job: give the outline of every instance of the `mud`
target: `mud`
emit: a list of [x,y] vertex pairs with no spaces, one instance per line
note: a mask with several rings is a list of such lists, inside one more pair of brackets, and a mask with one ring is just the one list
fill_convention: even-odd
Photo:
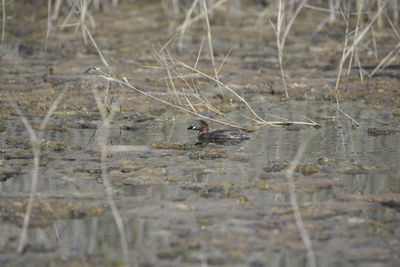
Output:
[[[111,83],[109,89],[106,80],[85,72],[91,65],[105,69],[96,50],[90,43],[84,46],[80,30],[54,28],[50,35],[46,53],[44,49],[48,8],[29,1],[15,1],[7,9],[10,18],[7,22],[6,39],[0,46],[0,264],[6,266],[80,265],[124,266],[120,237],[104,186],[104,173],[108,179],[116,206],[122,218],[129,249],[129,261],[134,266],[307,266],[306,252],[295,222],[289,196],[287,173],[299,147],[306,142],[306,149],[293,173],[295,190],[305,228],[311,239],[318,266],[349,266],[370,265],[395,266],[400,264],[400,188],[398,160],[400,156],[399,111],[399,77],[395,62],[372,78],[360,77],[358,69],[353,68],[348,76],[343,74],[338,92],[334,90],[345,30],[342,24],[326,25],[319,34],[311,36],[324,14],[306,9],[289,35],[284,54],[289,88],[289,99],[285,98],[279,70],[274,32],[266,25],[262,31],[256,27],[258,4],[252,4],[243,9],[242,20],[233,20],[217,10],[212,20],[214,54],[218,64],[224,63],[220,71],[220,79],[248,101],[257,113],[269,120],[304,121],[307,117],[319,123],[321,128],[297,126],[261,126],[254,123],[244,105],[231,94],[198,74],[195,83],[207,97],[209,104],[217,108],[248,131],[251,140],[230,147],[213,144],[196,145],[197,133],[185,130],[196,117],[174,109],[146,96]],[[182,17],[168,17],[159,1],[134,1],[119,4],[116,8],[92,13],[97,24],[94,37],[116,77],[127,77],[131,83],[148,93],[176,104],[178,100],[166,85],[167,76],[152,52],[161,47],[173,36],[170,31]],[[30,136],[12,103],[18,106],[37,134],[43,129],[40,144],[39,177],[28,232],[28,239],[21,254],[16,253],[31,187],[34,154]],[[182,50],[173,43],[169,48],[172,55],[193,66],[205,31],[201,24],[195,24],[186,32]],[[109,148],[102,158],[103,122],[93,92],[104,99],[106,89],[108,99],[118,107],[116,111],[105,109],[111,120],[106,143]],[[386,55],[398,42],[386,28],[376,34],[380,55]],[[53,102],[64,89],[65,94],[44,131],[41,124]],[[205,51],[197,65],[205,74],[215,74],[205,47]],[[380,61],[367,53],[360,63],[370,72]],[[175,86],[190,102],[196,98],[184,90],[185,83],[177,79]],[[195,105],[196,112],[217,118],[205,105]],[[359,126],[337,110],[335,95],[339,100],[341,109],[358,122]],[[212,130],[227,127],[209,121]],[[27,14],[28,10],[21,2],[35,8],[36,12]]]

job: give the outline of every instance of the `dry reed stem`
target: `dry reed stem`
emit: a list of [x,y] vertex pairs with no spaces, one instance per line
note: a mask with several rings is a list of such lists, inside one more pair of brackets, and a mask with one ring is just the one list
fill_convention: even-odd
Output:
[[[336,21],[335,5],[333,4],[333,0],[329,0],[329,10],[330,8],[329,16],[329,20],[328,20],[331,25]],[[337,1],[337,3],[340,3],[340,1]]]
[[285,121],[287,122],[277,121],[267,121],[259,116],[253,109],[250,105],[243,97],[238,94],[231,88],[220,81],[218,81],[212,77],[202,72],[197,69],[193,68],[186,64],[181,61],[174,59],[175,61],[184,67],[189,69],[219,84],[237,97],[241,102],[245,104],[250,111],[254,116],[254,118],[250,120],[254,121],[259,124],[266,125],[282,125],[295,124],[306,125],[315,126],[319,126],[319,124],[318,124],[303,122]]
[[76,23],[68,23],[70,19],[75,12],[76,10],[76,6],[78,3],[79,2],[76,1],[72,2],[72,5],[69,12],[68,13],[61,24],[61,28],[68,27],[72,25],[76,25]]
[[197,69],[191,67],[183,62],[176,59],[174,59],[177,63],[188,69],[193,71],[215,82],[220,86],[223,88],[227,89],[230,92],[238,99],[247,106],[247,107],[254,116],[254,117],[258,119],[257,123],[258,122],[261,123],[270,124],[267,122],[259,116],[245,99],[234,91],[234,90],[220,81],[202,72]]
[[[218,8],[224,4],[228,0],[221,0],[219,1],[213,5],[211,6],[213,7],[208,8],[208,13],[210,13],[214,10]],[[185,26],[186,27],[187,27],[195,22],[196,22],[202,18],[203,18],[204,14],[205,13],[202,13],[196,16],[192,19],[187,22]],[[176,30],[179,31],[180,31],[183,26],[181,23],[180,27],[179,25]]]
[[[215,79],[218,81],[219,81],[219,77],[217,69],[216,70],[214,55],[212,41],[211,28],[209,20],[207,7],[206,0],[203,0],[203,4],[202,6],[204,10],[204,14],[206,25],[207,33],[207,37],[210,55],[212,66],[212,67],[214,70]],[[219,84],[218,82],[218,86],[220,86]]]
[[48,47],[48,43],[51,30],[52,26],[51,21],[51,2],[53,1],[49,0],[48,1],[48,11],[47,28],[46,32],[45,47],[45,52],[47,52]]
[[85,30],[91,41],[99,55],[104,65],[109,69],[110,69],[110,67],[103,55],[97,44],[92,36],[92,35],[89,30],[85,24],[82,25],[82,26]]
[[[172,77],[172,78],[177,79],[179,79],[184,82],[187,87],[192,90],[192,96],[197,99],[200,103],[208,108],[208,109],[222,117],[226,117],[226,115],[217,108],[213,106],[204,94],[196,85],[196,80],[195,74],[184,75],[179,72],[176,67],[172,62],[174,61],[172,57],[168,52],[167,54],[170,64],[165,63],[162,59],[166,57],[159,56],[157,57],[161,60],[161,64],[167,68],[167,71],[167,72],[169,76],[170,71],[168,68],[172,68],[170,69],[175,72],[176,77]],[[188,76],[193,77],[193,79],[194,89],[184,78]],[[195,111],[194,107],[187,97],[183,95],[193,111]],[[196,61],[195,66],[197,66],[202,46],[200,46],[200,50],[197,57]],[[223,61],[220,66],[218,70],[218,72],[219,72],[222,65],[224,61]],[[173,83],[173,79],[170,79],[171,83]]]
[[184,95],[184,97],[186,101],[189,105],[194,113],[197,113],[196,109],[194,107],[188,98]]
[[284,85],[285,94],[286,98],[290,98],[288,93],[286,79],[283,67],[283,49],[281,41],[281,33],[284,17],[284,2],[281,0],[279,0],[278,11],[276,26],[270,21],[271,24],[275,32],[278,52],[278,59],[280,70],[281,77],[283,85]]
[[307,257],[308,263],[310,267],[316,267],[316,261],[313,249],[311,240],[304,226],[304,222],[303,222],[295,191],[295,187],[293,177],[294,172],[299,163],[300,160],[303,155],[308,144],[312,138],[312,136],[308,136],[300,145],[295,156],[290,165],[286,173],[286,175],[288,182],[288,186],[289,192],[290,202],[294,215],[296,226],[301,236],[302,241],[307,251]]
[[56,20],[58,18],[62,2],[64,1],[61,0],[56,0],[54,6],[54,10],[53,14],[51,18],[52,20]]
[[335,90],[335,97],[337,109],[339,111],[345,115],[348,118],[357,126],[361,125],[354,119],[340,108],[340,106],[338,98],[338,88],[342,71],[344,63],[346,59],[346,54],[348,41],[349,29],[349,22],[346,16],[341,8],[339,7],[342,13],[343,19],[345,20],[346,24],[346,31],[344,43],[343,47],[342,56],[339,65],[338,76],[336,81]]
[[179,33],[179,37],[178,46],[179,50],[182,50],[183,44],[183,37],[186,30],[189,24],[189,20],[193,12],[196,5],[198,4],[199,0],[194,0],[192,4],[188,10],[186,14],[185,19],[180,28],[178,31]]
[[[164,65],[168,73],[170,72],[169,67],[175,73],[176,77],[171,77],[179,79],[184,82],[186,86],[192,90],[192,96],[198,100],[202,104],[212,111],[221,116],[226,116],[223,113],[211,104],[201,90],[198,89],[195,85],[195,78],[193,79],[194,89],[184,78],[185,76],[179,72],[177,68],[173,63],[174,59],[172,57],[169,53],[166,53],[166,57],[162,56],[163,55],[158,55],[161,64]],[[197,74],[191,74],[191,76],[195,76]],[[171,83],[173,83],[173,79],[170,79]],[[168,61],[166,60],[164,61],[163,59],[168,59]],[[196,59],[196,64],[194,65],[197,65],[197,61]],[[174,84],[173,85],[175,88]]]
[[5,36],[6,20],[6,13],[5,4],[5,0],[2,0],[2,28],[1,41],[4,41],[5,40]]
[[[196,73],[193,74],[193,79],[192,81],[194,85],[194,92],[196,92],[192,95],[211,110],[217,114],[221,116],[225,116],[220,110],[212,105],[208,100],[204,93],[197,87],[196,82]],[[200,59],[200,58],[204,43],[205,39],[205,37],[203,37],[200,46],[196,59],[194,66],[196,69]],[[222,67],[222,63],[225,61],[223,61],[220,66],[220,68]],[[218,74],[220,70],[219,68],[218,72]]]
[[397,57],[396,55],[397,53],[400,49],[400,41],[395,47],[395,48],[390,51],[379,63],[369,75],[369,77],[373,77],[379,70],[384,68],[392,63]]
[[355,38],[351,46],[347,49],[346,48],[346,52],[344,55],[344,59],[345,61],[348,57],[358,45],[364,37],[368,31],[372,26],[378,18],[382,12],[384,7],[385,6],[387,2],[384,2],[383,4],[379,6],[378,10],[375,14],[371,20],[364,29],[363,29],[359,35],[355,36]]
[[32,147],[33,157],[33,167],[31,171],[31,186],[27,208],[26,212],[25,212],[22,230],[19,242],[17,248],[17,252],[20,253],[22,252],[25,246],[27,237],[27,233],[34,200],[34,196],[37,190],[37,186],[39,174],[40,152],[41,154],[40,146],[44,131],[49,121],[51,116],[57,108],[59,103],[64,96],[66,92],[67,88],[64,88],[63,90],[57,97],[53,102],[41,123],[38,132],[35,131],[16,103],[12,96],[9,97],[9,101],[11,105],[20,117],[21,120],[27,130],[29,134]]
[[[163,100],[145,92],[131,85],[125,77],[121,80],[113,78],[111,74],[103,73],[99,68],[91,67],[86,71],[95,70],[104,78],[109,82],[113,81],[118,83],[122,87],[127,87],[160,102],[173,107],[202,118],[217,122],[234,127],[244,129],[244,128],[236,124],[214,119],[197,113],[194,106],[186,96],[184,96],[186,101],[192,110],[190,110],[182,106],[178,97],[178,95],[172,79],[171,70],[173,70],[177,77],[184,81],[187,86],[194,92],[196,91],[192,88],[177,70],[174,64],[172,68],[168,62],[177,62],[182,66],[195,72],[217,83],[218,86],[225,88],[237,97],[242,102],[245,104],[254,116],[252,120],[263,125],[277,125],[300,124],[306,125],[319,126],[318,124],[303,122],[281,122],[283,121],[275,122],[269,122],[262,119],[252,108],[243,97],[239,95],[232,89],[219,81],[218,74],[226,58],[229,54],[225,57],[218,70],[216,68],[212,50],[212,39],[209,20],[208,19],[208,11],[205,0],[203,2],[204,14],[207,26],[207,33],[210,53],[216,78],[214,78],[196,69],[202,48],[202,45],[197,57],[195,67],[193,68],[182,62],[171,57],[168,52],[163,54],[163,52],[176,36],[176,34],[161,48],[159,54],[157,55],[159,60],[167,71],[169,80],[180,105],[176,105],[167,101]],[[87,27],[85,27],[87,34],[98,52],[104,64],[109,68],[109,66],[98,47]],[[194,96],[198,99],[214,112],[223,116],[224,114],[212,106],[203,94],[204,100],[194,94]],[[286,39],[289,29],[287,28],[284,35]],[[293,23],[294,19],[289,23],[290,27]],[[219,1],[216,5],[219,3],[223,3],[225,1]],[[297,13],[302,8],[298,8]]]
[[[212,118],[193,111],[184,107],[176,105],[167,101],[152,95],[130,84],[126,77],[123,77],[122,80],[115,78],[104,72],[100,69],[96,67],[90,67],[84,72],[89,73],[93,71],[97,72],[96,75],[108,81],[114,82],[118,84],[123,88],[127,88],[135,91],[150,98],[166,105],[199,117],[205,119],[212,121],[217,122],[221,124],[240,129],[246,130],[246,128],[237,124],[224,121]],[[259,121],[255,121],[259,124],[264,125],[291,125],[293,124],[298,125],[319,126],[319,124],[311,123],[307,122],[289,121],[266,121],[262,119]],[[213,80],[215,78],[209,77]]]
[[378,50],[377,45],[376,36],[375,32],[374,27],[371,27],[372,42],[373,44],[374,57],[377,61],[378,57]]
[[[400,42],[390,51],[389,52],[379,63],[369,75],[369,77],[371,77],[375,75],[377,71],[384,68],[389,65],[395,60],[397,56],[396,55],[397,53],[400,49]],[[400,35],[396,28],[389,17],[387,17],[387,19],[395,34],[398,39],[400,40]]]
[[286,42],[286,39],[298,15],[303,8],[307,1],[308,0],[303,0],[299,5],[294,13],[291,17],[289,21],[286,26],[283,34],[281,43],[282,49],[282,51]]
[[171,74],[171,70],[176,71],[172,68],[169,68],[168,60],[167,58],[168,54],[160,54],[159,57],[160,57],[159,59],[160,63],[164,66],[164,68],[167,72],[169,84],[170,84],[173,90],[173,94],[175,97],[179,105],[180,104],[181,106],[181,102],[176,89],[175,85],[173,81],[173,78]]
[[[335,90],[337,92],[338,88],[342,71],[344,63],[346,58],[345,57],[348,42],[349,28],[349,24],[348,20],[346,16],[343,12],[343,10],[339,7],[342,13],[342,16],[345,21],[346,25],[345,37],[343,47],[342,55],[341,59],[339,63],[339,67],[338,74],[336,81]],[[337,93],[336,92],[336,97],[337,95]]]
[[169,45],[178,35],[178,33],[175,33],[164,45],[159,51],[159,53],[163,52],[165,48],[169,46]]
[[196,116],[213,121],[239,129],[246,129],[246,128],[235,124],[226,122],[221,120],[219,120],[194,112],[193,111],[183,107],[174,104],[157,97],[145,92],[144,91],[137,88],[130,84],[126,77],[125,77],[121,80],[114,78],[107,74],[101,71],[99,68],[95,67],[90,67],[86,72],[92,71],[92,70],[96,71],[101,74],[97,74],[98,76],[110,81],[115,82],[121,86],[122,88],[126,88],[131,89],[154,100],[155,100],[164,104],[175,108]]
[[199,62],[203,47],[205,39],[205,37],[203,37],[200,45],[198,53],[196,59],[194,66],[194,68],[197,68],[197,66]]
[[[360,27],[361,18],[361,14],[362,4],[358,5],[357,14],[357,20],[356,27],[354,31],[354,36],[358,36],[359,27]],[[350,57],[348,67],[347,75],[350,75],[351,70],[352,66],[353,58],[358,55],[358,46],[351,52]],[[361,69],[361,68],[360,69],[360,75],[362,81],[363,79]],[[360,64],[358,66],[361,67]],[[357,62],[360,63],[359,61]],[[348,19],[350,19],[349,17]],[[349,8],[350,10],[350,7]]]
[[92,92],[98,108],[100,112],[101,116],[102,122],[100,129],[100,135],[101,139],[99,141],[101,149],[101,173],[103,184],[105,188],[107,199],[109,205],[114,219],[118,230],[120,235],[120,242],[123,254],[124,263],[129,266],[129,248],[123,221],[113,198],[112,188],[109,179],[108,179],[106,163],[107,157],[107,142],[109,135],[109,126],[116,111],[115,107],[111,109],[110,114],[107,114],[107,110],[104,105],[101,101],[98,91],[92,86]]
[[[321,12],[330,13],[328,14],[334,13],[335,15],[340,14],[342,14],[338,11],[336,11],[337,7],[338,7],[337,5],[341,3],[341,1],[336,1],[336,6],[330,6],[329,8],[326,8],[309,4],[305,4],[304,7],[309,9]],[[352,13],[349,15],[357,15],[357,13]]]
[[79,25],[80,26],[81,26],[82,35],[83,41],[85,45],[88,43],[85,27],[85,19],[87,11],[87,5],[88,5],[86,0],[80,0],[80,6],[79,4],[80,10],[80,22],[76,29],[77,30]]
[[285,14],[285,3],[283,0],[279,0],[277,21],[276,26],[270,21],[271,24],[275,32],[278,52],[278,58],[281,76],[282,82],[284,86],[285,94],[286,98],[289,98],[288,89],[286,80],[285,73],[283,66],[283,52],[287,37],[298,15],[304,6],[307,0],[303,0],[299,5],[291,17],[286,26],[284,26]]
[[221,70],[225,62],[229,56],[233,49],[233,47],[230,48],[230,49],[224,57],[217,71],[218,74]]
[[[109,82],[117,82],[122,88],[126,87],[142,94],[148,97],[175,108],[208,120],[213,121],[233,127],[241,129],[245,129],[244,127],[228,122],[216,119],[197,113],[195,107],[186,96],[184,96],[186,101],[192,110],[190,110],[180,105],[176,105],[147,93],[131,85],[125,77],[121,80],[112,77],[111,73],[107,74],[103,72],[98,68],[90,67],[87,71],[94,70],[101,74],[99,76],[105,79]],[[224,61],[221,64],[220,68],[217,70],[215,66],[215,62],[213,60],[213,66],[216,78],[214,78],[173,58],[167,52],[168,58],[171,62],[177,62],[184,67],[193,71],[217,83],[217,85],[225,88],[237,97],[242,102],[246,105],[254,116],[252,120],[257,122],[258,124],[267,125],[283,125],[298,124],[316,126],[320,125],[313,123],[301,122],[277,121],[269,122],[262,119],[251,107],[244,98],[237,94],[235,91],[218,80],[218,72],[221,68]],[[158,57],[159,59],[167,70],[169,79],[173,88],[174,86],[168,62],[165,60],[166,56],[161,56],[161,54],[173,40],[176,36],[176,33],[160,50]],[[82,24],[82,29],[83,27],[98,52],[104,65],[109,68],[109,66],[102,54],[86,25]],[[206,18],[209,46],[212,59],[213,59],[210,25],[208,19],[208,10],[204,1],[203,6],[205,10],[204,15]],[[203,94],[204,100],[195,95],[195,97],[205,104],[209,108],[213,111],[222,116],[225,115],[210,104],[205,96]],[[184,78],[183,79],[181,74],[177,72],[176,68],[172,67],[170,68],[176,73],[178,77],[184,81],[189,88],[191,87]],[[195,65],[197,66],[200,55],[200,50]],[[173,89],[179,102],[180,102],[175,88]],[[226,2],[224,1],[220,1],[216,4]]]
[[[96,28],[96,23],[93,17],[88,9],[88,5],[91,4],[85,0],[80,0],[76,1],[72,1],[72,4],[70,10],[63,21],[60,26],[62,28],[74,26],[75,28],[74,32],[76,33],[80,28],[83,40],[85,45],[88,43],[86,25],[85,21],[88,20],[90,25],[93,30]],[[68,22],[71,18],[77,11],[79,11],[79,15],[78,22],[74,23],[68,23]],[[56,4],[55,15],[52,16],[52,19],[55,19],[58,15],[59,3],[57,0]]]

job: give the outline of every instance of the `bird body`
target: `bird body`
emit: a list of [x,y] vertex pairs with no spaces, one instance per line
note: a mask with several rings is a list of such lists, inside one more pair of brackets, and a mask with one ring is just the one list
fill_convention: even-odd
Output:
[[195,120],[188,128],[188,130],[194,130],[198,131],[198,139],[199,143],[205,143],[230,144],[236,144],[246,140],[250,139],[249,136],[238,130],[218,130],[210,132],[208,125],[205,121],[201,120]]

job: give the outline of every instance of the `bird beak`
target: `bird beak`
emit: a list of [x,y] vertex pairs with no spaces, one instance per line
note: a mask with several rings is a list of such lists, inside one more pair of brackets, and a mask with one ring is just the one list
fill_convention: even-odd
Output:
[[188,127],[187,130],[195,130],[196,128],[196,126],[192,125]]

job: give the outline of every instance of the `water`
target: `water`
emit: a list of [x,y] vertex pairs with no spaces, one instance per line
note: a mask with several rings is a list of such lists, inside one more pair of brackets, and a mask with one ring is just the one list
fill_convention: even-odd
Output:
[[[284,172],[270,173],[264,170],[272,164],[292,161],[300,145],[308,141],[305,152],[300,159],[300,164],[320,167],[316,174],[303,176],[296,172],[297,197],[302,209],[306,227],[314,244],[318,262],[322,265],[330,264],[350,265],[355,261],[375,262],[374,258],[352,248],[352,243],[345,244],[342,240],[357,240],[374,255],[391,252],[378,250],[380,239],[397,240],[399,215],[395,210],[381,207],[378,202],[392,199],[390,194],[399,194],[400,189],[398,161],[400,154],[398,134],[387,136],[368,136],[367,129],[371,127],[387,127],[381,121],[394,125],[399,124],[394,117],[364,109],[361,103],[344,104],[344,109],[362,125],[354,130],[343,116],[333,119],[338,114],[329,103],[289,102],[270,104],[268,108],[259,103],[252,103],[261,113],[277,114],[292,120],[304,120],[303,115],[319,122],[322,127],[289,131],[284,127],[266,127],[250,134],[251,139],[239,145],[231,146],[208,145],[207,150],[227,153],[228,158],[209,160],[194,160],[189,157],[193,151],[157,150],[149,148],[152,143],[196,143],[196,132],[185,130],[194,118],[177,114],[169,120],[156,120],[152,126],[135,131],[123,131],[113,128],[109,140],[113,144],[146,147],[138,151],[114,153],[106,162],[115,198],[123,222],[133,262],[186,266],[202,263],[245,266],[269,261],[282,266],[306,265],[305,256],[290,210]],[[70,129],[66,132],[47,135],[54,141],[65,141],[69,147],[65,152],[44,151],[42,155],[37,198],[42,202],[38,207],[55,209],[49,218],[51,226],[29,229],[28,252],[20,262],[30,259],[37,264],[58,259],[76,262],[101,262],[105,265],[121,261],[120,239],[113,216],[107,211],[107,202],[101,181],[99,155],[94,146],[98,131]],[[2,199],[26,200],[30,189],[30,158],[23,160],[3,160],[3,165],[18,166],[21,172],[0,185]],[[7,220],[6,216],[23,215],[4,207],[0,239],[3,249],[15,246],[21,229]],[[11,124],[7,125],[7,138],[27,138],[26,132]],[[355,168],[361,165],[365,170],[353,175],[340,173],[339,168]],[[381,220],[387,221],[386,232],[378,237],[371,233],[382,227]],[[12,256],[8,252],[0,258],[5,263],[11,263]],[[98,214],[93,211],[93,206],[100,205],[106,209]],[[82,212],[80,219],[63,214]],[[321,157],[327,159],[327,165],[316,164]],[[71,203],[58,209],[53,207],[60,202]],[[39,209],[32,217],[45,216]],[[70,147],[79,145],[84,149],[74,151]],[[224,128],[211,122],[212,129]],[[232,117],[238,119],[240,115],[233,113]],[[348,203],[343,196],[354,200]],[[359,233],[353,231],[355,227],[360,228]]]

